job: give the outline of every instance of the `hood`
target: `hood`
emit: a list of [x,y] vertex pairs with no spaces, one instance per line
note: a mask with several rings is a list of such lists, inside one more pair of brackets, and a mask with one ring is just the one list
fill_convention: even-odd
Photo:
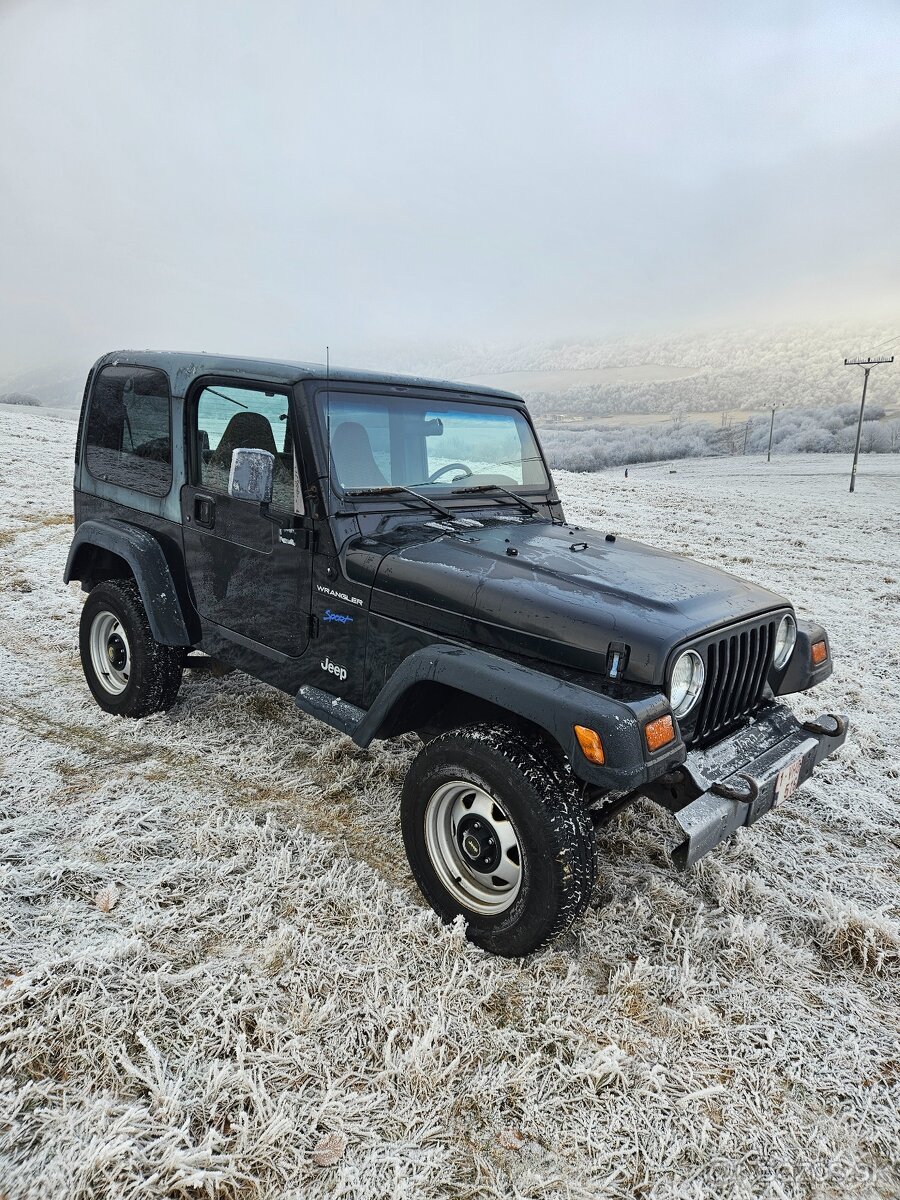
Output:
[[384,538],[363,538],[354,576],[373,585],[371,610],[468,641],[593,672],[605,672],[609,642],[623,642],[631,649],[625,678],[648,684],[662,684],[667,656],[682,641],[788,604],[781,596],[718,569],[637,542],[573,526],[539,521],[486,521],[478,527],[438,533],[421,525],[403,528]]

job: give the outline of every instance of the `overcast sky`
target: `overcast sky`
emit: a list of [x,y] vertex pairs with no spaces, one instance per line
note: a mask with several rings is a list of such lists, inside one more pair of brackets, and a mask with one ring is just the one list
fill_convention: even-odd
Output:
[[320,359],[327,340],[337,361],[385,364],[398,349],[467,340],[541,340],[757,319],[900,315],[900,7],[895,3],[618,4],[569,0],[400,0],[305,3],[293,0],[0,0],[0,371],[127,346],[207,349]]

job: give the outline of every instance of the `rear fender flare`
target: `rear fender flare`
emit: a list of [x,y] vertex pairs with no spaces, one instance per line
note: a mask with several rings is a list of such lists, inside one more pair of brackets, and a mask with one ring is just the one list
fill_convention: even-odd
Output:
[[71,545],[64,574],[64,583],[90,577],[91,548],[106,550],[124,560],[135,578],[155,641],[163,645],[188,646],[191,641],[172,575],[159,542],[149,531],[123,521],[111,519],[106,521],[88,520],[78,526]]
[[[418,650],[404,660],[384,686],[352,734],[354,742],[365,747],[376,737],[390,736],[415,684],[430,682],[476,697],[541,728],[561,747],[577,777],[607,790],[629,791],[662,774],[684,759],[686,752],[680,737],[670,746],[651,755],[644,750],[643,726],[649,721],[670,711],[664,695],[633,701],[621,701],[486,652],[466,647],[439,645]],[[577,723],[597,730],[603,740],[606,762],[601,766],[587,761],[573,732]]]

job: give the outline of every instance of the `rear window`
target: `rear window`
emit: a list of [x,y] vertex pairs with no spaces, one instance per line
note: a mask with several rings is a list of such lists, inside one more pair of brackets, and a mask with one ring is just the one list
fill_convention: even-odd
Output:
[[103,367],[96,377],[92,394],[85,438],[87,470],[97,479],[151,495],[163,496],[170,491],[172,480],[172,453],[168,378],[164,372],[149,368],[126,366]]

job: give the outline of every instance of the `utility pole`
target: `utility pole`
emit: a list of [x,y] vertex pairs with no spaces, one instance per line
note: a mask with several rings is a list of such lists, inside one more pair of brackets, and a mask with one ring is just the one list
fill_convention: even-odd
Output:
[[768,445],[767,462],[771,463],[771,453],[774,425],[774,419],[776,406],[772,404],[771,409],[770,431]]
[[864,370],[864,378],[856,439],[850,481],[850,493],[854,492],[861,438],[868,381],[871,368],[875,365],[893,363],[894,356],[886,357],[859,359],[861,358],[844,359],[844,366],[861,366]]
[[749,417],[745,423],[745,430],[743,448],[743,454],[746,455],[748,438],[751,421]]

